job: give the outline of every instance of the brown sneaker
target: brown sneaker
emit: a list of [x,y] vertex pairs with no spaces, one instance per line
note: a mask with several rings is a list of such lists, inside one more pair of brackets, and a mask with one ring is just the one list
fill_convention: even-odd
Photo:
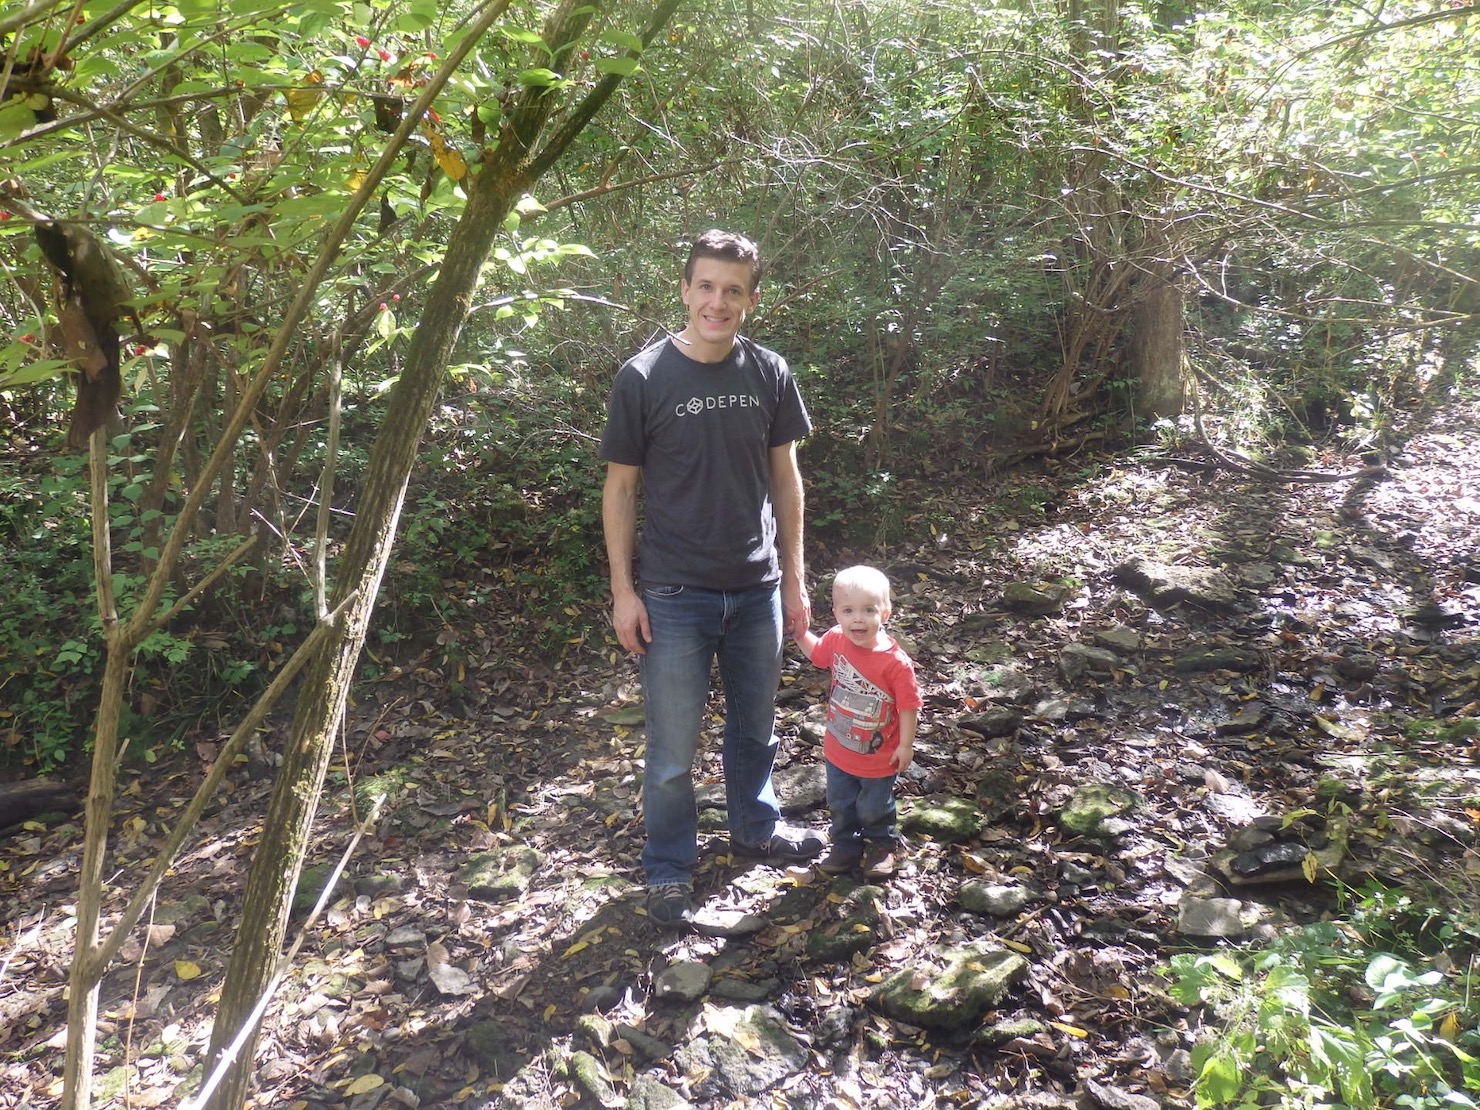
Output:
[[871,879],[880,879],[892,877],[896,871],[896,862],[893,843],[884,841],[871,842],[866,846],[862,860],[862,866],[865,877]]
[[817,865],[819,869],[826,874],[837,875],[845,874],[858,868],[861,858],[860,854],[847,852],[835,846]]

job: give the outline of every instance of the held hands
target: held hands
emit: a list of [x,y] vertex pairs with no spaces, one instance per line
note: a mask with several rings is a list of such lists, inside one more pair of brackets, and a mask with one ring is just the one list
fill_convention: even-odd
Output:
[[784,627],[790,631],[793,638],[800,642],[809,631],[811,619],[811,609],[810,598],[804,585],[796,584],[788,578],[783,584]]

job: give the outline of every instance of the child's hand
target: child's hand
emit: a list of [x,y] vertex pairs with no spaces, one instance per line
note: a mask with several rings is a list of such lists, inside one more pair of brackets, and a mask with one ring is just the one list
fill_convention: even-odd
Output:
[[892,764],[895,774],[902,773],[911,764],[913,757],[913,742],[902,739],[897,748],[892,759]]

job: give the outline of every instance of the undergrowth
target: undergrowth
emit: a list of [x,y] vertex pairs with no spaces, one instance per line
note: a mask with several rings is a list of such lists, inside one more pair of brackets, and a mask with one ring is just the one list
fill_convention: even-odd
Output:
[[1432,1108],[1480,1106],[1480,955],[1480,914],[1466,904],[1436,909],[1434,899],[1374,885],[1354,897],[1345,916],[1282,933],[1264,947],[1175,956],[1168,967],[1173,997],[1189,1008],[1197,1039],[1192,1058],[1198,1107]]

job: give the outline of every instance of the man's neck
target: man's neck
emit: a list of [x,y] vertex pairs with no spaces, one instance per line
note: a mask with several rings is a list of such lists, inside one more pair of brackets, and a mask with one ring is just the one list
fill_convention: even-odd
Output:
[[692,360],[704,363],[717,363],[725,361],[730,355],[738,341],[738,337],[732,338],[728,344],[723,346],[703,340],[693,335],[691,329],[687,328],[672,337],[677,348]]

